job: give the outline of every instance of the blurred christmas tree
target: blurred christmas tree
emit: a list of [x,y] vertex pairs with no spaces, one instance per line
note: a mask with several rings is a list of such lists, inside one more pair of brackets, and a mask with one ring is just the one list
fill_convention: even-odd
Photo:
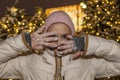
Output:
[[112,39],[120,43],[120,1],[118,0],[89,0],[84,3],[86,4],[81,3],[82,8],[83,7],[86,14],[86,17],[84,18],[83,27],[83,31],[88,34],[99,36],[109,39]]
[[31,32],[38,28],[39,27],[41,27],[44,23],[44,21],[46,17],[44,13],[44,12],[41,7],[37,7],[34,16],[29,17],[31,18],[29,21],[29,19],[25,17],[25,14],[24,9],[20,9],[15,7],[10,7],[12,8],[7,8],[7,10],[5,14],[0,20],[0,28],[1,26],[0,31],[0,40],[6,39],[7,37],[14,36],[20,33],[27,32],[25,31]]
[[34,15],[30,20],[28,24],[30,32],[35,30],[43,25],[46,17],[45,12],[46,11],[42,11],[44,10],[40,7],[38,6],[34,8],[36,9],[36,11]]
[[5,14],[0,20],[0,28],[1,26],[0,31],[1,31],[0,34],[0,38],[3,39],[4,39],[11,36],[15,36],[15,35],[20,33],[27,29],[28,27],[26,25],[27,21],[24,16],[25,16],[24,9],[19,9],[15,7],[10,7],[12,8],[7,8],[7,10]]
[[[118,0],[88,0],[85,2],[81,2],[80,4],[82,8],[83,8],[86,15],[86,17],[84,17],[83,28],[82,30],[86,33],[89,34],[102,37],[105,38],[114,40],[120,43],[120,1]],[[97,80],[120,80],[120,76],[119,75],[117,76],[112,77],[112,76],[104,78],[94,79]]]

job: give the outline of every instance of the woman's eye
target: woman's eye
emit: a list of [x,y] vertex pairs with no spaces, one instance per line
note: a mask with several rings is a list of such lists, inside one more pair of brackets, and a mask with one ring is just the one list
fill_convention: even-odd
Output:
[[65,35],[61,36],[65,39],[67,39],[67,36]]
[[52,35],[49,37],[58,37],[56,35]]

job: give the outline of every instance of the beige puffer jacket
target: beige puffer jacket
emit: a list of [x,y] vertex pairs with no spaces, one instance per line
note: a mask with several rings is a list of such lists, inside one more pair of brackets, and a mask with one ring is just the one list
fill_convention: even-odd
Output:
[[[86,56],[90,55],[94,55],[98,57],[99,58],[90,57],[92,58],[80,58],[76,60],[70,60],[70,56],[72,55],[68,55],[62,58],[62,70],[61,74],[64,76],[64,80],[94,80],[95,77],[102,77],[119,75],[120,73],[120,44],[115,42],[115,41],[105,39],[93,36],[88,35],[88,46],[86,54]],[[44,55],[30,54],[32,55],[22,56],[17,56],[22,52],[24,52],[29,50],[25,45],[23,39],[21,35],[18,35],[18,36],[11,38],[8,39],[3,42],[0,43],[0,77],[3,78],[10,78],[28,80],[54,80],[55,68],[55,58],[48,53],[53,53],[53,52],[49,50],[45,50],[43,54]]]

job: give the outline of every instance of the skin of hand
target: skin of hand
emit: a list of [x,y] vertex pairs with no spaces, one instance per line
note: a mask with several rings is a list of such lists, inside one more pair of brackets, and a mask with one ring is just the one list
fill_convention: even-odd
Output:
[[54,42],[58,41],[58,38],[56,37],[51,37],[51,36],[56,34],[53,32],[44,32],[43,34],[43,32],[45,28],[43,25],[42,27],[37,30],[34,32],[30,34],[31,40],[31,46],[34,50],[38,50],[39,51],[44,49],[44,47],[49,47],[53,48],[57,47],[57,44],[54,43],[50,43],[54,41]]
[[44,32],[45,27],[43,26],[34,32],[30,34],[31,40],[32,45],[31,43],[31,45],[34,50],[42,51],[45,47],[47,47],[54,50],[56,52],[63,56],[65,55],[69,55],[69,54],[73,53],[73,59],[77,59],[78,58],[85,53],[83,51],[79,52],[81,51],[77,52],[73,52],[73,48],[75,47],[74,42],[74,41],[71,34],[70,33],[70,29],[67,27],[68,26],[62,23],[57,23],[52,25],[51,26],[48,30],[47,32]]
[[61,41],[57,48],[59,50],[57,51],[62,50],[60,53],[63,55],[68,55],[66,54],[72,53],[73,55],[73,59],[76,59],[80,57],[84,54],[84,51],[81,51],[73,52],[73,48],[75,47],[74,42],[72,35],[66,35],[66,39],[67,37],[68,41]]
[[73,38],[71,34],[71,32],[69,28],[66,24],[62,23],[54,23],[56,24],[52,24],[48,29],[48,32],[55,32],[55,35],[52,36],[57,37],[58,37],[58,41],[54,42],[51,42],[57,44],[57,48],[54,48],[54,51],[58,53],[60,55],[65,56],[63,55],[68,55],[72,53],[73,53],[73,59],[77,59],[78,58],[82,55],[83,55],[84,52],[82,51],[83,52],[78,51],[80,52],[73,52],[73,48],[75,47]]

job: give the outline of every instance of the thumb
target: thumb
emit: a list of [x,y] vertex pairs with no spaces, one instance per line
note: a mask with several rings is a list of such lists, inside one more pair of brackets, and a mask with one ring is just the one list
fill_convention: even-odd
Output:
[[73,60],[77,59],[83,55],[84,55],[84,51],[80,51],[76,52],[73,56]]

